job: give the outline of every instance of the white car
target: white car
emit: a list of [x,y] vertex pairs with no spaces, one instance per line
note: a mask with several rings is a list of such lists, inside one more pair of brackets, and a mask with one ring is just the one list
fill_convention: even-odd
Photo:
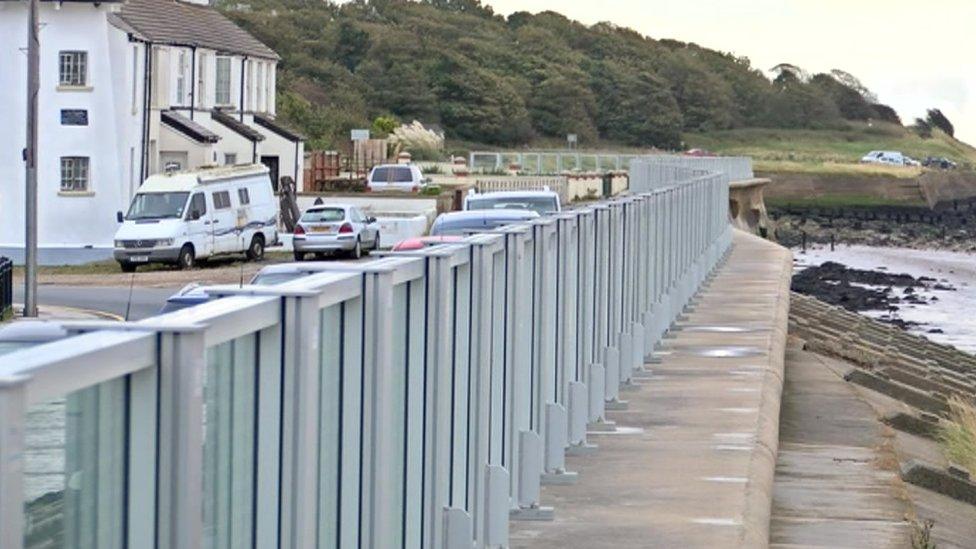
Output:
[[117,212],[119,227],[114,238],[114,257],[124,272],[134,272],[138,265],[153,262],[175,263],[181,268],[192,268],[198,259],[222,254],[245,253],[249,259],[260,259],[264,254],[265,247],[277,242],[278,203],[274,195],[267,166],[257,165],[223,167],[150,176],[139,188],[127,213]]
[[560,197],[547,187],[542,190],[522,191],[503,191],[483,193],[479,194],[470,189],[464,199],[463,210],[467,211],[476,210],[532,210],[540,215],[544,215],[561,211]]
[[906,158],[901,152],[893,151],[872,151],[860,159],[862,163],[868,163],[902,166],[907,165]]
[[373,167],[369,174],[366,184],[369,190],[375,191],[394,190],[410,192],[417,192],[426,186],[426,181],[418,166],[411,164],[384,164]]
[[293,250],[296,261],[303,261],[308,253],[331,254],[344,252],[357,259],[361,257],[365,251],[378,249],[380,240],[380,232],[375,218],[364,215],[358,207],[347,204],[324,204],[311,207],[300,218],[293,233]]

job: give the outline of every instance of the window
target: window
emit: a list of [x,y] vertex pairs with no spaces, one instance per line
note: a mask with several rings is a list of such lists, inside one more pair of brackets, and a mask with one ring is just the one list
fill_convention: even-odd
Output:
[[255,109],[256,111],[263,112],[267,110],[264,105],[264,92],[265,88],[264,77],[264,63],[258,63],[256,71],[257,73],[257,83],[256,87],[257,89]]
[[186,52],[181,50],[178,54],[177,63],[176,90],[176,104],[181,105],[184,103],[186,92],[186,73],[187,67]]
[[225,165],[235,165],[236,163],[236,153],[225,153],[224,158],[225,156]]
[[190,220],[204,216],[206,213],[206,203],[204,194],[201,193],[197,193],[193,195],[187,215],[187,219]]
[[231,59],[228,57],[216,57],[216,64],[215,91],[215,103],[218,105],[227,105],[231,104]]
[[221,191],[213,193],[213,200],[215,209],[217,210],[230,208],[230,196],[228,191]]
[[61,86],[74,86],[81,87],[87,85],[87,52],[81,51],[62,51],[59,55],[59,65],[60,79],[59,81]]
[[89,187],[89,157],[61,157],[61,181],[60,188],[61,192],[87,192]]
[[136,114],[137,110],[137,91],[138,73],[138,47],[133,45],[132,52],[132,61],[131,76],[132,80],[131,89],[131,110],[132,114]]
[[247,188],[239,188],[238,191],[239,201],[241,205],[246,205],[250,203],[249,196],[249,192]]
[[209,105],[209,101],[207,83],[207,66],[206,62],[207,58],[202,52],[197,65],[198,76],[198,80],[196,88],[200,95],[199,100],[195,100],[201,107]]

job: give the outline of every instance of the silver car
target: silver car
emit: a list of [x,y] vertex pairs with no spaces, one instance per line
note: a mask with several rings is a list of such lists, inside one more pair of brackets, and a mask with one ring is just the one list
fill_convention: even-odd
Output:
[[375,217],[367,217],[357,207],[346,204],[329,204],[310,207],[301,217],[293,233],[293,248],[295,261],[303,261],[308,253],[323,254],[345,253],[354,258],[360,258],[364,253],[379,248],[380,236]]

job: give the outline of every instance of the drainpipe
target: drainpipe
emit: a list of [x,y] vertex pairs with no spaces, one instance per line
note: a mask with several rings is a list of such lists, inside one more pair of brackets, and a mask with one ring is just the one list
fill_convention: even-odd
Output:
[[142,157],[140,173],[140,186],[148,174],[148,162],[149,116],[151,105],[151,88],[152,84],[151,69],[151,56],[152,44],[149,42],[144,42],[144,81],[142,133]]
[[196,93],[196,73],[197,47],[192,45],[191,50],[191,86],[190,97],[191,101],[190,106],[190,120],[194,119]]
[[252,141],[252,164],[258,163],[257,162],[257,139],[256,139]]
[[[297,183],[299,171],[299,150],[301,142],[300,140],[296,140],[295,144],[294,167],[294,179],[296,187],[296,192],[298,189],[298,183]],[[280,172],[279,177],[280,179]]]

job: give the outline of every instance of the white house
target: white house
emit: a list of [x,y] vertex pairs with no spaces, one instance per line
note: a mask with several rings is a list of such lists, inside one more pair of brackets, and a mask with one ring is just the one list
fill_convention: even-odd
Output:
[[[167,170],[191,169],[204,165],[262,162],[270,167],[276,185],[281,177],[293,177],[301,188],[304,139],[275,121],[276,53],[206,4],[161,0],[91,1],[42,1],[41,5],[38,179],[38,209],[39,259],[42,264],[69,263],[110,257],[118,210],[125,211],[136,189],[148,175]],[[24,0],[0,0],[0,193],[0,254],[22,261],[24,241],[24,164],[22,153],[26,140],[26,56],[28,3]]]

